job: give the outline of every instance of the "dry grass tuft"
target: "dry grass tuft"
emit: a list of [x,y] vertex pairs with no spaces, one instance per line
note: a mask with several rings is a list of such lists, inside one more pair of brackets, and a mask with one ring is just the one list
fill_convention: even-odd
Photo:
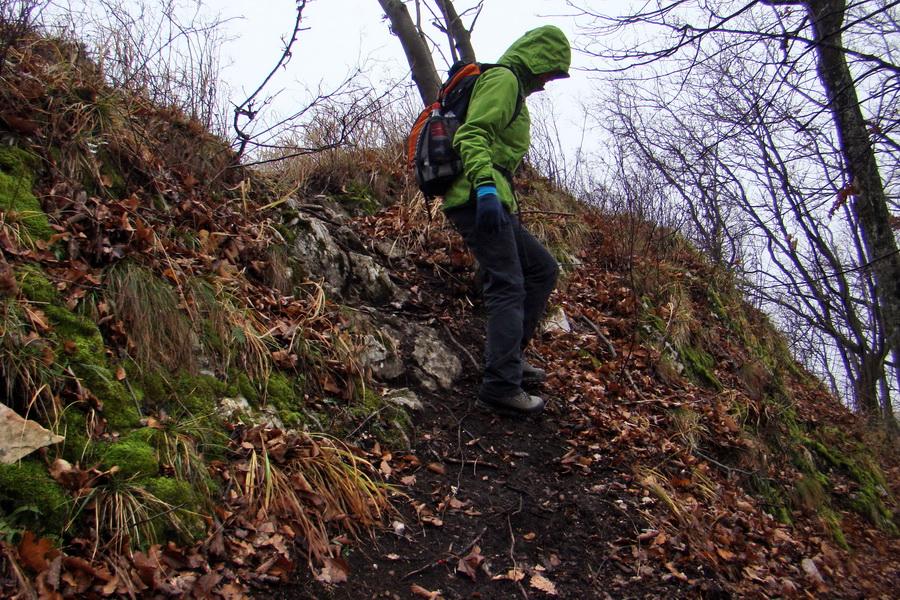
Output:
[[322,435],[288,436],[279,431],[256,426],[242,431],[234,446],[242,458],[232,464],[230,478],[237,488],[233,497],[240,500],[246,514],[289,523],[305,543],[310,561],[321,565],[326,558],[334,557],[339,550],[331,544],[329,533],[336,530],[355,536],[378,525],[389,507],[387,486],[377,481],[375,469],[360,451],[333,438]]

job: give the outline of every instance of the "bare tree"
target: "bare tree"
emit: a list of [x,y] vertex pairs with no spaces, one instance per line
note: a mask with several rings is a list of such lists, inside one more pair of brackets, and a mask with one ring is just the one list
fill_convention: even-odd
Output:
[[[597,19],[595,33],[607,33],[638,23],[658,29],[653,39],[667,42],[652,47],[642,44],[588,49],[623,62],[623,69],[658,67],[648,82],[629,90],[634,102],[617,105],[618,130],[629,136],[638,155],[669,176],[672,186],[681,190],[709,247],[749,232],[766,257],[748,270],[759,275],[758,296],[783,311],[783,315],[832,340],[835,357],[845,365],[860,409],[890,418],[891,406],[883,391],[900,380],[895,361],[900,352],[900,263],[885,183],[895,180],[895,163],[888,157],[888,177],[882,177],[878,162],[878,145],[890,147],[897,130],[897,111],[872,112],[884,98],[897,98],[896,26],[891,30],[894,3],[862,0],[849,18],[842,0],[760,3],[743,1],[661,2],[638,14],[612,18],[583,11]],[[849,226],[838,235],[830,231],[829,211],[845,216]],[[637,117],[642,101],[654,118],[641,122]],[[891,381],[884,378],[885,365],[894,370]],[[845,36],[854,39],[853,48],[845,46]],[[728,232],[721,241],[716,230]],[[690,97],[675,107],[678,97]]]
[[[451,0],[433,0],[437,10],[432,9],[425,0],[415,0],[415,22],[403,0],[378,0],[391,24],[391,31],[398,36],[409,63],[413,80],[425,105],[433,103],[437,98],[442,79],[439,75],[432,57],[434,49],[439,49],[440,45],[431,41],[423,26],[423,9],[430,12],[430,22],[439,32],[447,37],[450,49],[450,64],[458,61],[473,62],[477,59],[471,41],[470,32],[481,12],[481,2],[461,14],[457,12]],[[462,16],[472,14],[472,20],[468,27],[463,22]]]
[[417,87],[424,104],[428,105],[434,102],[437,98],[441,82],[434,64],[431,52],[421,27],[421,20],[419,11],[417,11],[417,24],[413,22],[405,3],[401,0],[378,0],[391,24],[392,31],[398,36],[411,69],[411,76]]

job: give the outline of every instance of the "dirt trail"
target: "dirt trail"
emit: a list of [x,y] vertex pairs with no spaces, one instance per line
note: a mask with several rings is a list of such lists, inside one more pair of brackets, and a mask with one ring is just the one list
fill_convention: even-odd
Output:
[[543,415],[525,418],[498,417],[472,407],[478,378],[472,374],[459,384],[458,392],[447,398],[425,397],[426,410],[416,416],[417,437],[411,450],[415,460],[401,458],[398,476],[410,485],[401,488],[410,498],[399,503],[401,527],[353,547],[348,560],[351,570],[350,581],[333,587],[310,579],[277,591],[280,599],[428,598],[427,591],[449,600],[457,598],[507,599],[512,598],[682,598],[694,595],[677,579],[652,583],[633,579],[634,569],[616,559],[646,526],[639,512],[644,494],[630,487],[629,465],[617,464],[615,457],[598,457],[589,473],[567,462],[569,430],[551,380],[540,391],[550,401]]

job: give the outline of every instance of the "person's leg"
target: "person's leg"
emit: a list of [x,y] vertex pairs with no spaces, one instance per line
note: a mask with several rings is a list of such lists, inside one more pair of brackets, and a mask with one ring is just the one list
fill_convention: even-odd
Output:
[[557,261],[538,239],[525,229],[517,219],[512,219],[512,225],[516,239],[519,258],[524,280],[525,299],[523,306],[523,333],[520,345],[523,351],[534,335],[538,325],[546,309],[547,302],[556,286],[560,268]]
[[514,231],[513,218],[508,215],[499,234],[484,234],[477,231],[474,203],[446,212],[447,216],[461,235],[482,269],[484,277],[483,294],[487,316],[486,332],[485,369],[479,396],[505,397],[521,393],[522,366],[520,353],[524,331],[526,290]]

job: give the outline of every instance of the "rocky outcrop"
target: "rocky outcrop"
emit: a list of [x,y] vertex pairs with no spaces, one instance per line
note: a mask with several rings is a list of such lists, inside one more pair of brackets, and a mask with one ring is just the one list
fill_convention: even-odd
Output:
[[362,251],[364,247],[348,228],[341,227],[333,234],[323,219],[302,214],[295,222],[298,235],[293,247],[295,257],[304,276],[313,281],[321,281],[327,295],[340,301],[356,301],[376,306],[403,301],[407,295],[392,282],[386,269],[380,266],[373,258]]
[[372,320],[372,330],[379,334],[368,336],[366,347],[361,356],[364,364],[379,381],[389,382],[402,378],[411,379],[430,391],[446,390],[451,388],[462,372],[462,364],[451,347],[443,340],[438,332],[429,327],[380,314],[377,321]]
[[[407,293],[392,281],[387,271],[367,251],[367,247],[353,231],[341,224],[343,216],[334,211],[319,206],[321,218],[302,213],[294,223],[298,235],[293,247],[294,255],[304,276],[315,281],[321,281],[326,293],[335,300],[369,307],[390,305],[401,306],[408,298]],[[414,382],[431,391],[450,389],[462,371],[462,364],[451,347],[441,337],[440,332],[425,325],[408,322],[374,310],[362,312],[368,315],[365,328],[370,330],[360,359],[377,380],[388,383],[402,379]]]

